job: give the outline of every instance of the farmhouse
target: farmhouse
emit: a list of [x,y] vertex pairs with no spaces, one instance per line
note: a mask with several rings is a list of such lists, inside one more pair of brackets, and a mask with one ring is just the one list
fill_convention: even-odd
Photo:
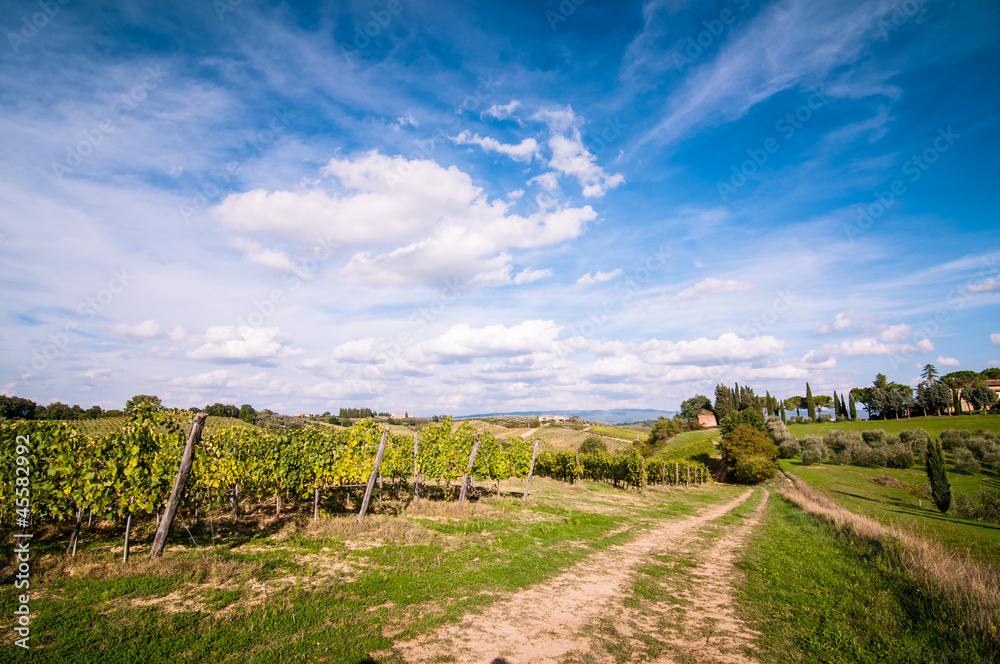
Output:
[[713,412],[706,410],[702,410],[698,415],[698,420],[702,427],[709,428],[718,426],[717,418]]
[[542,415],[538,418],[540,423],[551,422],[557,422],[566,421],[570,419],[569,417],[560,415]]

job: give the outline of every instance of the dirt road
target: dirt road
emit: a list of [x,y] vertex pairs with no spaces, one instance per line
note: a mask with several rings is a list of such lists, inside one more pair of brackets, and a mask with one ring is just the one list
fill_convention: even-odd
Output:
[[[753,633],[735,616],[733,586],[737,577],[733,568],[740,546],[757,524],[767,498],[766,491],[749,517],[712,524],[747,501],[754,492],[749,489],[733,501],[706,509],[696,516],[666,520],[627,543],[596,554],[552,580],[528,588],[495,603],[480,614],[471,615],[424,638],[394,646],[407,662],[453,661],[462,664],[489,664],[499,658],[511,664],[544,664],[571,661],[619,661],[623,653],[633,662],[673,662],[676,656],[688,661],[735,663],[751,662]],[[633,592],[638,579],[644,582],[644,597]]]

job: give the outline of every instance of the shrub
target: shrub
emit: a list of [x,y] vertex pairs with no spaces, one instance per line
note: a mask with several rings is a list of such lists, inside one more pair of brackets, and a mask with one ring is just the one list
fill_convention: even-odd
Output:
[[[750,424],[740,424],[723,436],[720,448],[723,462],[726,468],[738,482],[753,483],[773,477],[776,467],[772,459],[777,455],[777,449],[769,436]],[[755,457],[762,459],[767,463],[763,463]],[[762,416],[760,425],[764,426]],[[726,420],[731,421],[734,415]]]
[[794,457],[801,453],[801,448],[798,441],[793,438],[782,440],[778,447],[778,457],[785,459],[789,459]]
[[901,441],[910,446],[913,453],[921,455],[925,453],[927,445],[929,441],[929,437],[926,431],[922,429],[916,429],[914,430],[903,430],[899,435]]
[[770,432],[765,421],[763,414],[754,408],[748,408],[736,412],[724,418],[721,424],[721,430],[724,438],[734,432],[738,427],[743,426],[751,427],[769,436]]
[[767,427],[775,441],[778,444],[786,440],[794,438],[788,430],[784,422],[778,417],[771,416],[766,423]]
[[983,463],[993,469],[995,472],[1000,471],[1000,451],[991,451],[984,455]]
[[860,432],[830,431],[825,438],[825,445],[833,452],[840,452],[846,449],[852,443],[861,443],[862,440]]
[[599,436],[595,435],[589,435],[580,446],[579,451],[580,454],[603,453],[608,453],[607,443]]
[[965,441],[972,437],[970,432],[965,430],[949,430],[941,431],[940,438],[941,447],[945,450],[950,450],[957,446],[963,446],[964,441]]
[[972,519],[1000,524],[1000,491],[983,488],[976,492],[980,502],[978,506],[974,504],[966,492],[962,492],[955,500],[955,514],[961,518]]
[[979,437],[971,437],[964,442],[964,446],[972,452],[976,457],[976,458],[981,460],[989,448],[990,444],[985,438]]
[[887,462],[887,447],[870,447],[862,445],[852,449],[852,464],[867,467],[877,468],[886,466]]
[[908,468],[912,467],[914,460],[912,448],[908,445],[898,441],[897,443],[886,448],[886,466],[893,468]]
[[872,447],[881,447],[887,444],[884,430],[880,429],[873,430],[866,430],[862,432],[862,440],[868,445]]
[[953,509],[956,516],[966,519],[976,519],[978,510],[971,500],[967,492],[964,491],[955,498]]
[[732,469],[732,474],[735,481],[746,484],[756,484],[773,478],[777,471],[777,466],[771,458],[761,455],[750,455],[738,458]]
[[960,447],[954,449],[953,459],[954,471],[965,474],[975,474],[981,471],[980,463],[969,449]]
[[846,450],[842,450],[831,455],[827,461],[832,465],[843,465],[851,463],[851,456],[850,452]]
[[829,422],[833,422],[833,417],[829,414],[824,413],[817,416],[816,421],[822,423]]
[[802,453],[802,460],[803,464],[810,465],[820,462],[823,457],[821,450],[817,447],[811,447],[806,449]]

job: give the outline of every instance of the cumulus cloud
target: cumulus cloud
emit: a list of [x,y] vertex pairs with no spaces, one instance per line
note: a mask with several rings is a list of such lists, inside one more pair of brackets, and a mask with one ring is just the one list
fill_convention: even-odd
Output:
[[119,324],[113,325],[110,329],[112,335],[122,338],[139,340],[154,339],[163,336],[163,329],[159,320],[153,319],[148,319],[135,325]]
[[289,255],[279,250],[263,248],[260,244],[241,238],[235,238],[232,242],[233,246],[245,252],[245,261],[249,264],[255,265],[279,272],[291,272],[308,279],[309,275],[302,274]]
[[576,285],[584,287],[599,283],[609,281],[619,276],[622,272],[622,268],[618,268],[609,272],[604,272],[598,271],[595,273],[588,272],[577,280]]
[[713,294],[748,291],[756,288],[755,284],[748,282],[742,282],[734,280],[722,280],[709,277],[689,288],[683,290],[676,295],[676,298],[682,300],[691,299]]
[[882,341],[891,343],[905,340],[911,335],[911,326],[904,324],[898,324],[889,326],[882,326],[879,338]]
[[945,367],[953,368],[957,368],[961,366],[961,364],[958,359],[954,358],[939,356],[936,361],[936,364]]
[[288,339],[275,327],[271,328],[242,326],[212,326],[207,329],[204,338],[204,345],[187,353],[188,358],[228,362],[241,362],[261,364],[273,364],[277,359],[302,354],[302,350],[292,348],[287,345]]
[[624,183],[624,176],[619,173],[609,174],[596,163],[596,158],[583,144],[579,127],[580,121],[575,115],[571,107],[567,106],[563,109],[546,109],[539,112],[532,117],[545,123],[549,130],[548,146],[552,154],[548,163],[549,167],[562,174],[576,178],[585,197],[602,197],[607,191],[615,188]]
[[854,324],[854,322],[851,317],[854,312],[841,312],[836,315],[834,321],[831,323],[825,323],[816,330],[817,334],[824,335],[836,331],[841,331],[850,327]]
[[539,155],[537,141],[533,138],[526,138],[518,144],[504,144],[490,137],[481,137],[477,134],[472,134],[468,131],[463,131],[457,136],[449,138],[455,143],[461,145],[477,145],[486,151],[502,154],[518,162],[529,162],[533,158]]
[[647,361],[656,364],[701,364],[712,363],[721,365],[771,356],[783,350],[786,343],[770,335],[745,339],[732,332],[720,335],[717,339],[701,338],[689,341],[685,340],[676,342],[652,339],[639,345]]
[[395,130],[399,130],[403,127],[410,126],[415,127],[419,127],[419,121],[411,114],[398,117],[392,126]]
[[341,271],[346,277],[372,285],[438,284],[446,278],[461,278],[477,284],[510,283],[513,277],[511,249],[541,247],[577,238],[597,214],[590,206],[576,207],[549,205],[527,216],[510,213],[508,201],[490,200],[468,175],[453,166],[446,168],[431,160],[390,157],[372,151],[353,159],[332,159],[322,172],[340,187],[329,190],[316,186],[299,191],[254,191],[230,195],[213,210],[214,217],[226,228],[237,233],[269,233],[299,242],[318,242],[334,236],[353,255]]
[[548,269],[534,270],[536,269],[526,268],[514,276],[513,283],[520,284],[530,283],[548,277],[552,275],[552,270]]
[[825,344],[821,348],[811,351],[802,359],[806,362],[812,362],[823,361],[832,356],[846,355],[850,356],[908,354],[920,352],[930,352],[934,350],[933,342],[929,339],[921,339],[914,344],[896,343],[887,343],[875,338],[862,338],[842,342],[837,344]]
[[414,349],[414,355],[426,361],[451,362],[467,361],[479,357],[517,356],[537,352],[546,352],[551,351],[561,328],[551,320],[529,320],[510,327],[498,324],[477,328],[464,324],[455,325],[442,335],[436,338],[417,345]]
[[979,283],[967,285],[968,290],[972,292],[1000,292],[1000,278],[993,277],[985,280]]
[[1000,333],[994,333],[990,335],[990,340],[993,345],[997,345],[1000,346]]

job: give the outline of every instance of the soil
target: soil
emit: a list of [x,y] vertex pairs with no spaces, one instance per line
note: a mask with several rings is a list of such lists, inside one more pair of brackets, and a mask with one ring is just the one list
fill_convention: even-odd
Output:
[[[593,555],[557,577],[502,598],[478,614],[470,614],[428,636],[395,645],[394,649],[406,662],[452,661],[462,664],[544,664],[568,661],[621,661],[622,653],[633,653],[631,661],[650,661],[643,653],[643,644],[653,638],[663,663],[676,661],[668,656],[675,653],[682,661],[737,663],[754,662],[750,655],[755,634],[740,621],[734,610],[734,585],[739,577],[734,568],[740,546],[758,524],[767,495],[752,515],[741,523],[708,528],[712,522],[745,502],[753,492],[749,489],[732,502],[711,507],[694,516],[665,520],[627,543]],[[662,564],[655,556],[673,552],[691,555],[699,562],[690,572],[677,578],[677,587],[668,589],[685,607],[680,611],[669,602],[655,604],[626,602],[640,566]],[[606,636],[610,631],[617,640],[609,653]]]

